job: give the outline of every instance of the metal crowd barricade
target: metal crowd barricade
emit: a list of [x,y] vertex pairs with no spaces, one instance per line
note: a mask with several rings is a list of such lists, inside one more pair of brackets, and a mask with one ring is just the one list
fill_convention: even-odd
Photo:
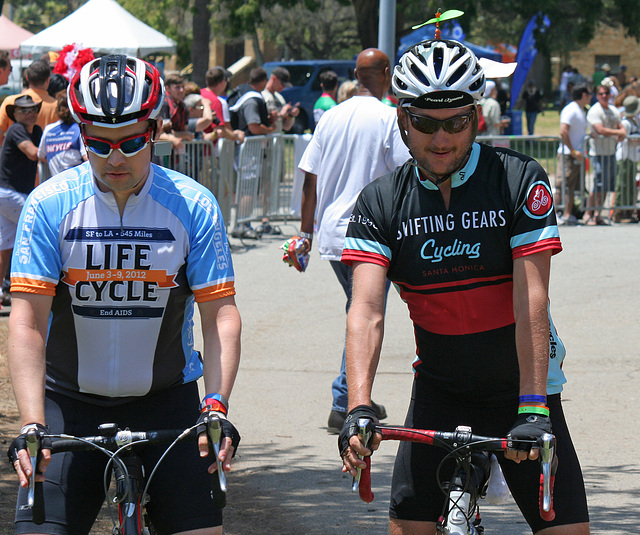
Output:
[[[583,188],[584,195],[583,207],[585,211],[596,212],[608,210],[606,216],[612,216],[623,211],[630,211],[637,212],[640,208],[638,200],[637,179],[637,162],[632,163],[628,171],[633,177],[625,176],[621,171],[621,162],[617,160],[616,154],[609,155],[615,161],[615,165],[602,165],[602,160],[598,161],[598,157],[590,154],[590,142],[604,137],[592,138],[586,135],[582,149],[586,163],[583,168],[581,184]],[[596,184],[596,167],[601,167],[602,179],[603,183]],[[629,142],[640,142],[640,135],[632,135],[627,138]],[[618,196],[622,196],[625,202],[621,202]],[[610,180],[611,186],[605,187]],[[607,173],[614,175],[607,177]]]

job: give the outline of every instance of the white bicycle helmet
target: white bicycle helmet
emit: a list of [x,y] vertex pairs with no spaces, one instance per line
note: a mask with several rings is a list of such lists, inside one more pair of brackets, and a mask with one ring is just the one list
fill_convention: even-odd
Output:
[[107,55],[88,63],[73,78],[68,88],[68,100],[71,113],[76,121],[80,123],[116,128],[156,118],[160,110],[164,97],[164,85],[157,69],[143,60],[123,55]]
[[482,98],[485,85],[484,71],[473,52],[456,40],[426,40],[412,47],[404,53],[394,71],[392,82],[393,91],[398,100],[406,106],[409,102],[413,106],[423,108],[459,108],[473,104]]

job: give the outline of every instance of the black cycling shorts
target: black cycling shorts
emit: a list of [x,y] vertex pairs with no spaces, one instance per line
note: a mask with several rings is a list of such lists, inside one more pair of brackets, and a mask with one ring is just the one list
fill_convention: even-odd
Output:
[[[31,511],[25,508],[27,494],[25,488],[19,491],[16,513],[16,533],[45,533],[55,535],[73,535],[88,534],[104,502],[103,475],[108,458],[100,452],[76,452],[54,454],[46,472],[46,480],[43,486],[46,523],[37,526],[32,522]],[[195,424],[199,415],[199,398],[197,384],[193,382],[142,398],[133,402],[113,407],[104,407],[86,403],[51,392],[46,393],[46,420],[53,433],[64,433],[80,436],[96,435],[98,424],[115,423],[121,428],[127,427],[134,431],[170,429],[185,429]],[[157,533],[164,534],[218,526],[222,524],[222,512],[213,503],[211,496],[211,477],[207,470],[212,460],[208,457],[200,458],[196,442],[187,440],[176,445],[162,462],[153,478],[148,492],[150,499],[147,509]],[[143,446],[136,448],[148,475],[169,444],[161,444],[156,446]]]
[[[582,472],[571,440],[562,409],[560,394],[547,397],[553,431],[557,439],[557,452],[559,463],[555,480],[554,501],[555,519],[549,523],[540,518],[538,501],[540,466],[537,461],[524,461],[518,464],[498,454],[503,473],[515,500],[534,533],[552,526],[588,522],[588,512]],[[455,395],[439,392],[418,380],[414,382],[412,398],[405,424],[409,427],[447,431],[452,431],[459,425],[470,426],[474,434],[498,437],[504,437],[513,425],[517,413],[518,401],[517,394],[511,404],[484,404],[478,401],[461,403]],[[404,520],[436,522],[441,515],[446,499],[437,484],[436,471],[440,462],[446,454],[446,450],[429,445],[400,442],[393,473],[389,517]],[[441,479],[448,480],[452,474],[455,466],[454,461],[447,460],[441,469]]]

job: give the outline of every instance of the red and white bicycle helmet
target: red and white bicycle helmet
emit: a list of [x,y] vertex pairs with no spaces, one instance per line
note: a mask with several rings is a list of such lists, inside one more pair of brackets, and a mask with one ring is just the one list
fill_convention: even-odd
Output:
[[481,99],[485,88],[485,77],[483,68],[472,51],[457,41],[437,39],[424,41],[413,46],[403,54],[394,70],[392,85],[394,93],[400,102],[406,104],[410,102],[412,106],[423,108],[459,108],[473,104]]
[[157,69],[143,60],[123,55],[107,55],[88,63],[73,78],[68,88],[68,100],[71,113],[76,121],[80,123],[116,128],[156,118],[160,110],[164,97],[164,85]]

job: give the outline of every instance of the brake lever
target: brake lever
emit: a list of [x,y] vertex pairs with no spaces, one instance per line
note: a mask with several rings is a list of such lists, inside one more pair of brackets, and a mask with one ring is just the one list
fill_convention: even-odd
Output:
[[552,479],[555,474],[555,471],[557,462],[555,453],[556,445],[556,439],[554,435],[546,433],[541,437],[539,449],[541,468],[542,488],[541,505],[541,512],[549,513],[553,510],[552,491]]
[[36,477],[38,456],[40,448],[40,440],[35,429],[30,429],[27,433],[25,439],[32,467],[32,472],[29,481],[27,507],[33,508],[35,501],[35,481]]
[[222,430],[220,419],[217,415],[209,419],[207,427],[209,437],[211,441],[215,456],[217,468],[220,489],[223,493],[227,491],[226,476],[222,467],[222,463],[219,458],[220,446],[220,441]]
[[[371,438],[371,432],[367,430],[367,424],[370,420],[366,418],[359,418],[357,424],[358,424],[359,432],[358,432],[360,440],[365,447],[369,447],[369,443]],[[357,475],[353,478],[352,487],[352,492],[354,493],[358,492],[361,477],[362,469],[357,467]],[[358,455],[359,458],[362,459],[365,457],[362,455]]]

